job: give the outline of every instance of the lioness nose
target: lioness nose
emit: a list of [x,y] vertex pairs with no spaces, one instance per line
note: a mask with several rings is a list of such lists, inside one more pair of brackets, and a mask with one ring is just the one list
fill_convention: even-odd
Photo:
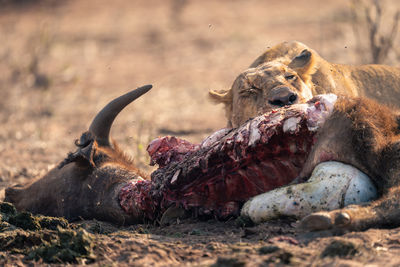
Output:
[[298,97],[297,94],[294,93],[288,90],[283,90],[283,92],[280,92],[273,96],[269,99],[269,103],[273,105],[280,106],[280,107],[282,106],[294,104]]

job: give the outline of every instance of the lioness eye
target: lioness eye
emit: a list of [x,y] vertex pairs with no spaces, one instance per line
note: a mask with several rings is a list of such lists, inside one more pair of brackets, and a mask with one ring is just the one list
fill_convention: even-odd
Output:
[[291,80],[295,78],[297,76],[293,75],[288,75],[284,77],[288,80]]

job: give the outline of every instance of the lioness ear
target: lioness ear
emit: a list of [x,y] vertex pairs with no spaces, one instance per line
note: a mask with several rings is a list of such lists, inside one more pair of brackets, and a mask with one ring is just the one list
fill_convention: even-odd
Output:
[[297,56],[296,56],[288,66],[292,69],[296,71],[298,75],[302,78],[302,79],[307,85],[311,80],[311,75],[315,73],[316,70],[315,65],[315,58],[314,56],[309,50],[305,49]]
[[209,95],[212,100],[217,103],[231,103],[232,101],[232,93],[231,89],[227,90],[218,90],[220,91],[215,90],[211,90],[209,91]]

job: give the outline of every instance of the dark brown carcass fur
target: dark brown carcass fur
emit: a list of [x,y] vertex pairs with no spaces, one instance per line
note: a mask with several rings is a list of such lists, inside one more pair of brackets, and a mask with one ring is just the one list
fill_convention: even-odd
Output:
[[318,134],[318,139],[303,170],[302,174],[305,178],[321,158],[335,159],[352,165],[363,171],[371,177],[379,190],[381,197],[374,202],[364,205],[353,205],[340,210],[315,213],[304,218],[302,222],[303,227],[310,230],[319,230],[333,228],[345,228],[353,230],[361,230],[373,227],[395,227],[400,225],[400,142],[399,117],[391,108],[380,105],[371,100],[354,98],[356,99],[343,99],[336,104],[335,111]]
[[[226,213],[226,209],[235,212],[236,206],[230,206],[232,201],[243,202],[254,193],[259,194],[264,186],[270,190],[273,182],[267,179],[271,173],[262,169],[269,163],[278,170],[287,170],[288,176],[274,187],[290,182],[298,175],[297,181],[306,180],[315,166],[320,162],[334,160],[349,164],[361,170],[371,177],[380,191],[380,199],[367,205],[335,211],[311,214],[302,221],[302,226],[311,230],[325,229],[335,227],[343,227],[353,229],[363,229],[371,227],[400,225],[400,193],[398,176],[400,171],[400,135],[398,117],[392,110],[366,99],[340,97],[323,125],[319,129],[317,135],[307,130],[307,112],[297,115],[295,105],[281,109],[247,122],[250,128],[242,127],[222,133],[220,138],[203,147],[184,143],[184,149],[177,154],[170,155],[174,160],[169,164],[164,157],[158,157],[159,163],[163,168],[154,173],[152,181],[140,179],[144,176],[134,166],[131,160],[124,155],[115,144],[110,144],[109,133],[112,122],[118,113],[131,101],[149,90],[151,86],[145,86],[113,101],[98,114],[89,129],[76,144],[79,148],[45,176],[34,183],[24,187],[16,186],[6,190],[6,200],[15,204],[17,208],[47,215],[64,216],[69,219],[86,218],[94,218],[124,224],[140,222],[146,219],[153,219],[172,204],[194,207],[199,203],[209,210]],[[300,118],[297,130],[286,132],[282,128],[286,119],[292,117]],[[253,122],[263,126],[258,143],[250,142],[253,132],[250,126]],[[295,156],[296,164],[282,165],[281,160],[288,160],[299,151]],[[307,105],[322,106],[317,99]],[[211,195],[206,194],[208,189],[217,190]],[[282,115],[277,122],[274,113]],[[286,142],[291,142],[299,147],[289,146]],[[121,200],[121,196],[127,197],[125,202]],[[181,166],[183,171],[175,173]],[[229,187],[237,187],[242,190],[236,190]],[[216,196],[218,201],[210,202]],[[254,153],[255,157],[246,154]]]
[[123,224],[137,223],[142,217],[138,214],[126,214],[119,206],[117,197],[120,189],[126,182],[140,176],[144,177],[139,170],[134,167],[132,160],[123,153],[115,143],[110,144],[109,137],[109,132],[113,121],[116,116],[125,106],[138,97],[150,90],[151,86],[143,86],[113,101],[98,114],[91,125],[88,132],[84,133],[79,141],[75,141],[78,148],[75,153],[70,153],[66,159],[42,178],[26,186],[16,186],[6,189],[5,195],[5,201],[11,202],[19,209],[52,216],[63,216],[70,220],[81,218],[89,219],[93,218]]

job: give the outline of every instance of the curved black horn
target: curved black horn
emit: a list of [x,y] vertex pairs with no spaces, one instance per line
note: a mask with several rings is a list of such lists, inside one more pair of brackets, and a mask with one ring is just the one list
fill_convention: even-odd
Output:
[[152,87],[152,85],[146,85],[136,89],[117,98],[108,103],[96,116],[93,120],[89,128],[89,132],[93,134],[96,138],[97,142],[100,146],[110,146],[109,134],[113,122],[116,117],[120,112],[124,108],[133,101],[150,90]]

